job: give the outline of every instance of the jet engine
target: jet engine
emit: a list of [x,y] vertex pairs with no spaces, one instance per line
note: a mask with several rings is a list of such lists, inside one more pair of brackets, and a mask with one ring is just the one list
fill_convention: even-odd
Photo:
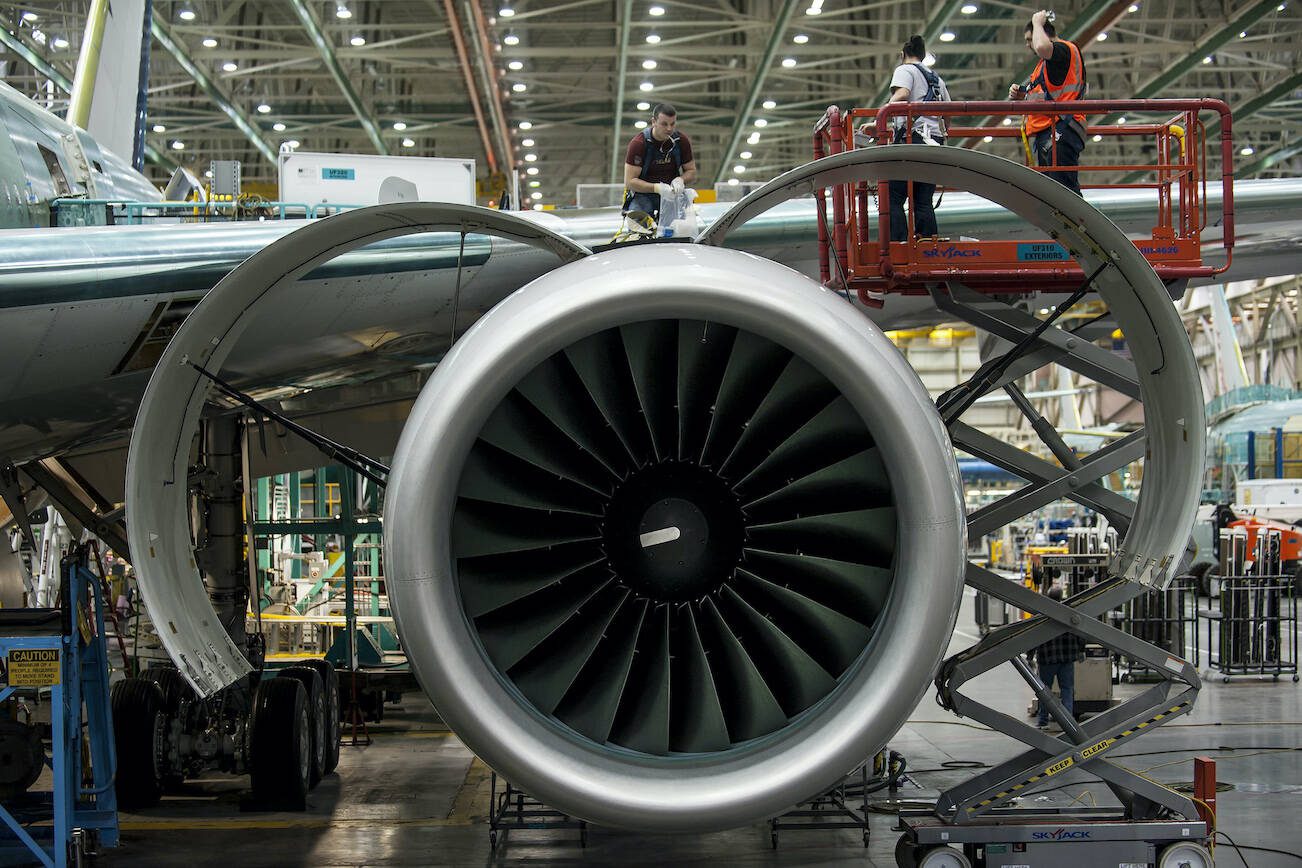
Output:
[[667,244],[615,249],[566,264],[526,285],[479,320],[441,363],[414,406],[395,456],[385,502],[387,588],[410,664],[441,715],[472,750],[512,783],[564,812],[606,825],[683,831],[727,828],[770,816],[831,786],[894,735],[927,689],[951,634],[963,584],[965,529],[960,482],[949,438],[915,372],[887,338],[845,299],[773,261],[728,249]]

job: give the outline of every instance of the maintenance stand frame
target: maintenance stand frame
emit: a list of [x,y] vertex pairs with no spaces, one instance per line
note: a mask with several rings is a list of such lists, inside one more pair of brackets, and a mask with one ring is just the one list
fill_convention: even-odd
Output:
[[[71,858],[79,866],[83,854],[95,851],[98,845],[113,847],[120,843],[115,788],[116,763],[109,692],[104,603],[99,580],[87,567],[87,550],[84,546],[64,560],[61,608],[0,610],[0,652],[6,661],[6,682],[0,690],[0,703],[11,698],[19,689],[29,686],[50,692],[51,724],[51,755],[45,759],[53,774],[53,792],[27,792],[0,806],[0,819],[26,850],[45,868],[65,868]],[[27,678],[16,677],[15,656],[41,659],[42,665],[28,666]],[[30,825],[52,819],[52,826],[39,831]],[[83,768],[90,765],[90,786],[83,786]],[[36,840],[35,831],[49,832],[52,840]],[[91,619],[84,607],[88,598],[93,601]],[[82,743],[83,702],[87,740]],[[7,849],[8,841],[0,841],[0,855]]]

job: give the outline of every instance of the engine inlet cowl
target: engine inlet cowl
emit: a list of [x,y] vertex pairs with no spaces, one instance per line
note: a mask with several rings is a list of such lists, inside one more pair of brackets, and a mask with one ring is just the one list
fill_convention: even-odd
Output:
[[395,456],[385,507],[389,594],[412,667],[441,714],[468,746],[513,783],[559,809],[598,823],[668,830],[727,828],[771,815],[831,785],[884,743],[900,726],[927,687],[950,636],[962,586],[964,525],[959,482],[948,438],[916,374],[880,331],[844,300],[780,265],[733,251],[684,245],[617,249],[559,268],[525,287],[481,319],[442,362],[418,399]]

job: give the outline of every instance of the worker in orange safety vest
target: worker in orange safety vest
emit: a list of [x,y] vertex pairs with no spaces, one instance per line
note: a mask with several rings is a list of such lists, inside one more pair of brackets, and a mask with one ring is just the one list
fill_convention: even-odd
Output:
[[[1028,84],[1013,83],[1009,91],[1009,100],[1035,100],[1061,103],[1084,99],[1087,88],[1086,68],[1080,49],[1072,42],[1058,38],[1049,11],[1039,11],[1033,15],[1024,32],[1026,46],[1040,58]],[[1026,117],[1024,127],[1025,135],[1034,137],[1034,148],[1038,165],[1060,167],[1079,166],[1079,157],[1085,146],[1085,116],[1081,114],[1039,114]],[[1080,196],[1078,172],[1058,170],[1047,173]]]

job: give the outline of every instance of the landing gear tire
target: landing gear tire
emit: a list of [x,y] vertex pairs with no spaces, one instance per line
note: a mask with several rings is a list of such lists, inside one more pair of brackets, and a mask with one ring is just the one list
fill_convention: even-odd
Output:
[[278,674],[278,678],[289,678],[299,681],[305,689],[308,707],[311,750],[309,781],[310,788],[315,788],[325,773],[325,757],[330,730],[328,719],[329,713],[322,680],[315,668],[303,666],[291,666],[281,670]]
[[184,677],[177,669],[164,666],[159,666],[146,669],[139,676],[142,680],[151,681],[159,686],[164,698],[163,708],[168,715],[175,716],[180,714],[182,703],[191,696],[191,689]]
[[[194,697],[189,684],[177,669],[167,666],[155,666],[144,670],[139,677],[144,680],[154,682],[162,692],[164,714],[170,719],[183,719],[183,729],[187,703]],[[173,792],[181,788],[185,779],[184,770],[172,767],[172,762],[164,760],[163,783],[165,791]]]
[[163,753],[166,725],[165,698],[162,690],[154,681],[141,678],[129,678],[115,684],[110,692],[117,762],[116,789],[118,804],[127,810],[151,807],[158,804],[161,797],[164,772]]
[[250,742],[251,781],[254,798],[272,809],[300,811],[305,809],[311,769],[311,735],[307,692],[299,680],[292,678],[273,678],[262,681],[258,686],[254,698]]
[[322,659],[309,659],[301,661],[296,665],[315,669],[320,676],[323,682],[327,729],[323,772],[327,775],[336,769],[340,756],[340,748],[342,709],[340,698],[340,689],[338,673],[330,661]]

